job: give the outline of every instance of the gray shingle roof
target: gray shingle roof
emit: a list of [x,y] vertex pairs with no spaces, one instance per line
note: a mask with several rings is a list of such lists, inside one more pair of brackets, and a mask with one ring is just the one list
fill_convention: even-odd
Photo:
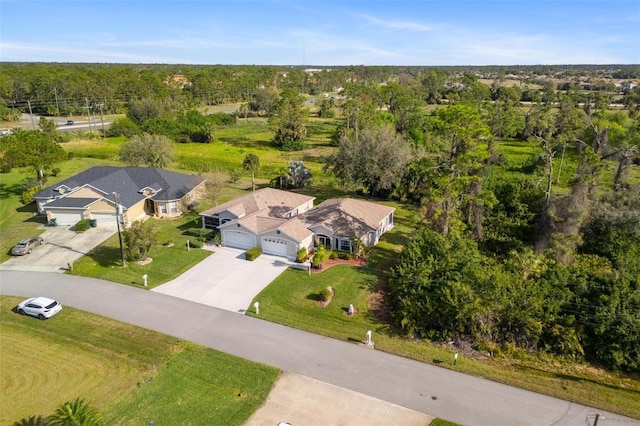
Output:
[[[91,168],[72,177],[42,190],[33,196],[37,199],[49,199],[62,195],[54,189],[64,185],[72,190],[88,184],[105,193],[105,198],[114,199],[113,192],[117,192],[120,196],[120,203],[127,209],[147,197],[138,192],[144,188],[150,188],[159,192],[150,198],[159,201],[167,201],[180,199],[205,179],[195,175],[190,175],[159,169],[136,167],[125,167],[99,166]],[[65,200],[72,200],[68,196]]]
[[69,197],[67,198],[55,200],[47,204],[47,207],[72,208],[85,208],[91,204],[99,200],[99,198],[81,198]]

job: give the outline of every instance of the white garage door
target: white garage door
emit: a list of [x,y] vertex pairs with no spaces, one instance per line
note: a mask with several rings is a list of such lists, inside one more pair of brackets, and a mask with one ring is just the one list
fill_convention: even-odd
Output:
[[58,225],[74,225],[78,222],[83,219],[82,213],[53,213],[51,217],[55,218]]
[[91,218],[96,220],[97,222],[97,226],[113,226],[113,227],[117,226],[116,218],[115,214],[101,213],[92,213]]
[[287,252],[288,242],[285,240],[274,238],[262,238],[262,249],[263,253],[287,257]]
[[248,249],[256,246],[255,236],[247,233],[236,231],[222,231],[222,241],[224,245],[231,247],[244,249]]

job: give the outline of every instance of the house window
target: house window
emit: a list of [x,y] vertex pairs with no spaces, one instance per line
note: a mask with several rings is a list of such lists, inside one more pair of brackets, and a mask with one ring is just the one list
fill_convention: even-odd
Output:
[[323,235],[318,235],[317,238],[318,244],[324,246],[326,250],[331,250],[331,238],[327,236]]
[[164,215],[168,214],[167,213],[167,208],[166,203],[159,203],[160,209],[160,213]]
[[217,216],[203,216],[204,223],[204,227],[207,228],[212,229],[216,229],[219,225],[220,224],[219,219]]
[[351,252],[352,250],[352,243],[350,240],[346,239],[341,239],[339,243],[339,250],[342,251],[347,251]]
[[177,203],[176,202],[173,202],[169,203],[170,210],[172,215],[174,215],[178,213]]

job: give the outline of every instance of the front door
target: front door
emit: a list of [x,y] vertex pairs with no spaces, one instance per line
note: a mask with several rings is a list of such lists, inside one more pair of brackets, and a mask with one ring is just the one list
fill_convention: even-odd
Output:
[[318,235],[317,238],[318,244],[324,246],[326,250],[331,250],[331,238],[327,236],[323,235]]

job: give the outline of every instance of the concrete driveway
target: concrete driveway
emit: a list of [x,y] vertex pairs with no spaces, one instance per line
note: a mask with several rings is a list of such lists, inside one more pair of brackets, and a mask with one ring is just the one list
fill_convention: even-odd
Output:
[[213,254],[175,279],[163,285],[156,287],[152,291],[235,312],[244,313],[256,295],[290,266],[295,264],[281,257],[263,254],[253,261],[246,261],[244,256],[245,250],[223,247],[204,247],[213,250]]
[[291,373],[283,372],[277,380],[266,401],[247,421],[243,426],[274,426],[284,422],[294,425],[317,426],[335,425],[348,426],[384,426],[388,425],[421,426],[429,425],[434,417],[360,393],[352,391],[313,379]]
[[15,256],[0,265],[0,270],[14,270],[48,272],[63,272],[68,269],[68,263],[75,261],[87,253],[96,246],[117,232],[117,226],[103,226],[92,228],[79,234],[72,230],[70,226],[49,227],[41,236],[44,240],[44,244],[34,249],[32,253],[24,256]]

